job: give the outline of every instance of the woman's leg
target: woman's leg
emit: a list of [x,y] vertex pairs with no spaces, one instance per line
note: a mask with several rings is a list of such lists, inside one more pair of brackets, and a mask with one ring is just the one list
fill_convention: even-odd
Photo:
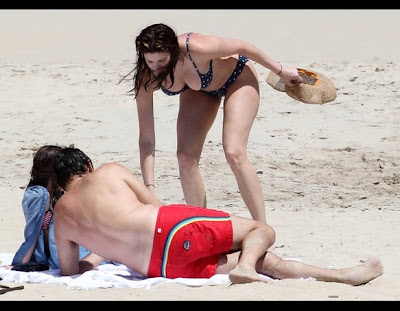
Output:
[[241,196],[253,219],[266,222],[266,216],[263,192],[260,181],[254,167],[247,156],[247,148],[250,131],[259,108],[260,99],[258,79],[254,67],[248,62],[243,71],[229,88],[225,98],[224,107],[223,138],[223,145],[226,158],[235,176]]
[[177,123],[177,154],[181,184],[186,204],[194,206],[202,206],[206,207],[206,194],[202,178],[199,167],[199,162],[206,136],[214,121],[218,112],[221,100],[219,97],[212,96],[200,91],[194,91],[189,89],[180,94],[180,105]]

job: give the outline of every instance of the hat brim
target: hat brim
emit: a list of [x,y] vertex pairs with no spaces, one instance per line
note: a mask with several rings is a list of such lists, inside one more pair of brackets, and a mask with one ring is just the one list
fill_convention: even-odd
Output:
[[287,93],[287,95],[296,100],[309,104],[323,104],[335,100],[337,96],[337,90],[330,79],[321,73],[315,72],[300,68],[297,68],[300,76],[303,78],[303,82],[294,86],[289,86],[284,83],[282,79],[277,75],[271,71],[266,79],[267,83],[276,90]]

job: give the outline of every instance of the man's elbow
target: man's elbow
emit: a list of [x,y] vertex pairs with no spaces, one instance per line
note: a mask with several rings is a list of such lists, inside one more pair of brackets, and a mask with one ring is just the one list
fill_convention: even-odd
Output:
[[74,275],[79,273],[79,271],[74,269],[66,269],[60,268],[60,275],[63,276],[69,276]]
[[60,275],[63,276],[68,276],[73,275],[68,273],[68,272],[61,270],[60,271]]
[[98,265],[97,263],[93,263],[89,261],[83,260],[82,259],[79,263],[79,274],[82,274],[87,271],[94,270]]

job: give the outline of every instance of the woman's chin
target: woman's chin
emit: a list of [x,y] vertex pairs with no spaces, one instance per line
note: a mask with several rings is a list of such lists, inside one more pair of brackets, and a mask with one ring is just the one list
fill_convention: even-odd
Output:
[[153,74],[157,76],[158,75],[163,72],[164,68],[160,68],[156,70],[152,70]]

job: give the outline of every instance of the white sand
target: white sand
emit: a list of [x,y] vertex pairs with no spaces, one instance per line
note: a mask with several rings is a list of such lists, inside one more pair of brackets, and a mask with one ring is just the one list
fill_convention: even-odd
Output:
[[[192,288],[174,284],[163,284],[147,290],[113,288],[86,291],[68,290],[62,286],[43,284],[24,284],[26,289],[1,295],[0,300],[374,300],[400,300],[399,262],[400,206],[400,92],[399,42],[400,10],[92,10],[91,10],[1,10],[0,15],[0,39],[2,43],[0,57],[0,144],[0,253],[14,253],[23,240],[24,218],[21,207],[22,194],[29,178],[33,150],[44,144],[74,144],[92,157],[95,167],[105,162],[118,161],[139,175],[137,115],[133,99],[125,93],[131,88],[128,83],[117,84],[121,77],[132,69],[134,58],[134,38],[143,27],[156,22],[167,22],[179,32],[192,31],[239,38],[252,42],[279,61],[320,72],[329,77],[338,89],[337,100],[322,106],[308,105],[295,101],[285,94],[273,90],[264,80],[269,71],[257,64],[262,95],[261,106],[250,137],[248,153],[258,171],[264,191],[268,222],[276,229],[277,237],[274,252],[284,257],[296,257],[314,265],[340,267],[351,266],[368,257],[378,255],[382,260],[385,270],[382,276],[363,286],[354,287],[342,284],[288,280],[268,284],[222,285]],[[157,194],[166,203],[183,202],[175,153],[176,144],[175,127],[178,104],[177,98],[156,93],[156,107],[157,161],[156,166]],[[250,217],[242,201],[233,175],[225,161],[221,145],[222,110],[207,138],[201,165],[210,207],[225,210],[234,214]]]

